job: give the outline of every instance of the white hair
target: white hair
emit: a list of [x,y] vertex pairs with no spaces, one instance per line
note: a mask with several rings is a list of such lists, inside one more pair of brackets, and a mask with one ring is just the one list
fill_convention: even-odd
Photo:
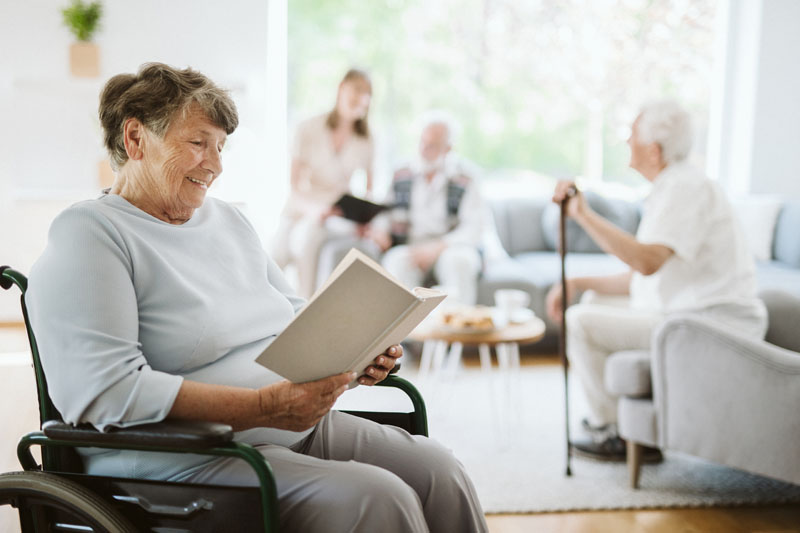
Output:
[[668,164],[676,163],[686,159],[691,151],[692,143],[692,127],[690,114],[673,100],[661,100],[648,103],[643,106],[639,116],[637,130],[637,140],[645,145],[654,142],[661,146],[662,158]]
[[431,110],[423,114],[418,120],[419,126],[418,131],[422,132],[429,127],[434,125],[443,126],[446,131],[446,140],[448,145],[452,146],[458,136],[459,130],[459,126],[453,117],[445,111],[436,109],[438,110]]

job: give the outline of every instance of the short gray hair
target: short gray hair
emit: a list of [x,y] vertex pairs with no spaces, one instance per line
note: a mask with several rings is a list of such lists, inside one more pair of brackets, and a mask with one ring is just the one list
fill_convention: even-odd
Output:
[[637,141],[646,144],[656,142],[661,148],[663,160],[668,164],[676,163],[685,160],[688,156],[691,150],[693,140],[691,118],[688,112],[676,102],[672,100],[661,100],[648,103],[642,107],[637,128]]
[[129,160],[124,146],[123,131],[125,121],[135,117],[149,130],[162,138],[177,112],[186,112],[191,104],[198,104],[210,121],[230,134],[238,127],[238,111],[228,92],[217,86],[205,75],[190,68],[180,70],[161,63],[146,63],[141,66],[137,74],[120,74],[113,77],[107,82],[101,94],[99,108],[99,118],[104,131],[104,143],[109,155],[112,168],[118,170]]
[[428,111],[419,118],[419,126],[418,131],[422,132],[429,127],[436,125],[444,126],[447,133],[447,141],[450,146],[454,144],[459,132],[459,126],[455,119],[446,111],[436,109]]

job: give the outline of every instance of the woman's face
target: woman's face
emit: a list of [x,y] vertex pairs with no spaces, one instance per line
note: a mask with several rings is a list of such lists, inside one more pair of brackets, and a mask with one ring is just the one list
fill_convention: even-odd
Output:
[[178,214],[188,212],[190,217],[192,211],[202,205],[209,187],[222,171],[221,151],[228,136],[224,130],[210,121],[198,106],[191,106],[185,114],[179,112],[168,128],[162,140],[151,134],[150,141],[154,149],[148,152],[150,172],[159,196],[166,212]]
[[366,80],[360,79],[353,79],[343,82],[340,86],[337,101],[337,112],[342,119],[347,122],[354,122],[367,116],[371,99],[371,89],[370,85]]

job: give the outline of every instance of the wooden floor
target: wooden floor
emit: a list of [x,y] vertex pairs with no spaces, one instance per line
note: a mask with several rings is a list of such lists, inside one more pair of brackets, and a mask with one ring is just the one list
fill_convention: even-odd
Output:
[[671,510],[585,512],[575,513],[552,513],[521,515],[488,515],[487,520],[491,533],[546,533],[550,532],[569,533],[736,533],[800,533],[800,506],[786,507],[734,508],[683,509]]
[[[551,532],[568,533],[800,533],[800,505],[793,506],[749,507],[660,510],[573,512],[526,514],[487,515],[487,522],[491,533],[547,533]],[[523,366],[559,365],[558,355],[522,352],[521,362]],[[466,366],[479,366],[477,358],[467,353],[464,360]]]

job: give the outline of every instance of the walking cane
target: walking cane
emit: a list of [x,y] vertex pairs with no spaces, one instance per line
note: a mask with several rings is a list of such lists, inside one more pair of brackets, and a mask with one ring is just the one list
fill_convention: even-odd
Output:
[[563,369],[564,377],[565,405],[565,432],[567,452],[566,455],[566,476],[571,476],[571,443],[570,438],[568,372],[569,364],[566,353],[566,311],[568,303],[565,266],[566,258],[566,222],[567,214],[566,210],[569,200],[577,194],[577,189],[573,186],[567,190],[566,197],[561,201],[560,206],[559,247],[559,251],[561,266],[561,324],[559,340],[559,353]]

